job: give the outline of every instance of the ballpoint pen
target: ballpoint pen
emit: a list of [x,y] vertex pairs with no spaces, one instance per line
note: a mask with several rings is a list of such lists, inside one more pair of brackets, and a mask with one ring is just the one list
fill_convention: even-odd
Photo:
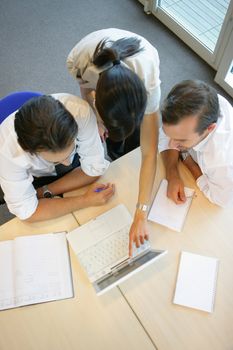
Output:
[[100,187],[102,188],[97,188],[93,191],[98,193],[104,190],[106,189],[104,188]]

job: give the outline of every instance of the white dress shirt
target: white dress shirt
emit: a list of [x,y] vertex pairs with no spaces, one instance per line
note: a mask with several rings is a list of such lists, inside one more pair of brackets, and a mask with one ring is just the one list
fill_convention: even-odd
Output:
[[[224,98],[218,94],[220,109],[220,115],[218,119],[216,128],[204,139],[194,147],[189,150],[189,152],[192,157],[197,163],[202,171],[202,175],[196,180],[197,184],[200,189],[210,201],[222,207],[233,207],[233,109],[229,102]],[[169,149],[168,145],[170,140],[160,127],[159,146],[159,152]]]
[[[56,175],[54,164],[43,159],[39,156],[24,151],[17,142],[17,136],[14,127],[15,111],[0,125],[0,184],[5,195],[5,200],[10,211],[21,219],[29,218],[36,210],[38,203],[36,192],[32,184],[33,180],[33,176],[38,177]],[[74,117],[78,125],[78,135],[76,140],[77,152],[80,157],[81,168],[88,176],[98,176],[103,174],[108,167],[109,163],[104,157],[104,152],[99,135],[95,117],[93,112],[89,105],[79,97],[68,94],[55,94],[51,96],[59,100]]]
[[69,71],[74,78],[77,79],[82,88],[90,88],[95,90],[101,72],[111,67],[112,63],[104,67],[98,68],[92,63],[92,58],[96,47],[99,42],[104,39],[115,41],[119,39],[133,37],[141,40],[141,47],[145,48],[138,53],[125,58],[121,63],[138,75],[143,82],[147,91],[147,104],[145,114],[150,114],[155,112],[159,109],[160,95],[159,63],[159,58],[157,50],[144,38],[132,32],[114,28],[109,28],[107,29],[103,29],[89,34],[79,41],[69,54],[67,60],[67,66]]

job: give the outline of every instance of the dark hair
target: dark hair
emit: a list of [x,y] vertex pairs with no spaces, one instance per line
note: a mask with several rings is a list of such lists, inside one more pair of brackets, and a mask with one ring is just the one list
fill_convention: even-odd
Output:
[[164,101],[161,109],[162,117],[162,122],[166,124],[176,125],[182,120],[187,117],[196,115],[199,119],[196,131],[200,135],[213,123],[217,122],[219,114],[219,106],[218,97],[215,89],[208,85],[204,82],[197,80],[185,80],[173,87],[167,97]]
[[68,147],[76,137],[78,129],[77,123],[74,118],[68,110],[66,110],[62,103],[50,96],[44,96],[36,97],[31,99],[22,106],[16,114],[14,124],[19,144],[24,150],[33,154],[39,151],[47,151],[58,152]]
[[105,125],[108,130],[109,136],[111,140],[119,141],[124,139],[134,132],[135,128],[140,125],[145,111],[147,100],[147,93],[143,82],[136,74],[125,66],[121,61],[125,58],[133,55],[143,50],[140,46],[140,40],[133,38],[123,38],[114,42],[106,39],[102,40],[96,47],[93,57],[93,63],[98,67],[108,67],[100,74],[96,89],[96,108]]

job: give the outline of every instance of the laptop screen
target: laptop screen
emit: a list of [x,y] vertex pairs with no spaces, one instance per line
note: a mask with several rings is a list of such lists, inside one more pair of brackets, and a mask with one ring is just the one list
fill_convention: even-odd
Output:
[[149,250],[146,254],[138,256],[126,265],[125,265],[115,272],[111,274],[108,275],[102,279],[94,283],[94,287],[96,291],[99,295],[103,290],[107,289],[111,286],[119,284],[120,280],[125,279],[126,276],[129,277],[133,274],[139,270],[140,270],[145,266],[151,263],[159,257],[165,253],[165,251],[157,250]]

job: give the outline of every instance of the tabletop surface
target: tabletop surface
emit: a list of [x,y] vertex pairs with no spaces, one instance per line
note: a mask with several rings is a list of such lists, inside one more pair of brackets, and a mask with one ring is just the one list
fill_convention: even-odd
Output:
[[[141,272],[137,274],[102,296],[97,297],[74,253],[70,249],[75,298],[23,307],[0,312],[0,350],[26,350],[107,349],[156,349],[163,350],[222,349],[233,350],[233,280],[232,276],[233,256],[232,252],[233,240],[233,211],[220,208],[210,203],[198,189],[189,172],[181,165],[180,172],[186,186],[194,188],[196,192],[182,232],[178,233],[155,223],[149,223],[151,246],[156,249],[168,249],[168,254]],[[57,219],[31,224],[25,223],[15,218],[0,227],[0,240],[12,239],[20,235],[24,235],[64,231],[70,231],[118,204],[123,202],[133,216],[137,198],[140,163],[140,150],[137,149],[112,163],[100,182],[115,182],[116,192],[113,198],[104,206],[83,209]],[[220,260],[214,309],[213,314],[172,304],[181,250],[214,257]],[[158,167],[152,197],[154,196],[164,175],[164,170],[160,156],[158,159]],[[67,196],[73,196],[77,192],[71,192]]]
[[[209,202],[199,190],[187,169],[181,164],[180,173],[185,185],[195,189],[196,195],[189,210],[182,233],[176,232],[155,223],[149,223],[150,235],[150,240],[153,248],[169,250],[165,256],[142,272],[132,277],[120,285],[120,289],[158,349],[180,349],[215,349],[228,350],[233,349],[233,276],[232,272],[233,260],[232,248],[233,244],[233,209],[223,209]],[[216,257],[220,260],[217,281],[217,285],[214,309],[213,314],[172,304],[174,294],[181,250],[202,255]],[[140,162],[140,151],[137,149],[112,163],[101,181],[112,182],[116,183],[116,193],[113,199],[104,206],[79,210],[74,213],[77,220],[81,225],[100,214],[120,203],[124,204],[133,216],[137,198]],[[159,155],[156,178],[153,191],[155,195],[161,180],[165,174],[162,162]]]
[[[81,268],[72,250],[70,249],[75,298],[39,304],[2,311],[0,313],[0,350],[57,350],[122,349],[146,349],[150,350],[155,348],[153,344],[120,291],[119,288],[115,288],[101,297],[97,297],[84,272]],[[33,224],[25,223],[16,218],[1,226],[0,229],[0,240],[12,239],[18,236],[63,231],[71,231],[79,225],[72,214],[57,219]]]

